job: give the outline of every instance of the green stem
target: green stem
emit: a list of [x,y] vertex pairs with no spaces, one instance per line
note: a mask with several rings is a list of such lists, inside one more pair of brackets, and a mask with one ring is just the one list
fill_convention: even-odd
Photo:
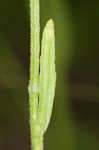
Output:
[[34,142],[35,142],[33,138],[34,136],[35,138],[35,130],[37,114],[38,102],[38,94],[39,88],[38,90],[39,78],[39,59],[40,45],[40,41],[39,39],[40,35],[40,31],[39,14],[39,0],[30,0],[30,21],[31,27],[30,25],[31,40],[30,38],[31,44],[30,42],[31,47],[30,62],[30,74],[29,91],[30,108],[30,119],[31,135],[31,139],[32,149],[34,149]]

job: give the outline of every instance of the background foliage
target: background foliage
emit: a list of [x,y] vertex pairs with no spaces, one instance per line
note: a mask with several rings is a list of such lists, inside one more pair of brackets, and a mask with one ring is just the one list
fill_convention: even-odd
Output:
[[[56,96],[55,98],[53,114],[49,128],[45,136],[45,146],[46,150],[53,150],[57,149],[67,150],[65,149],[74,150],[89,150],[97,150],[99,147],[99,79],[99,60],[98,62],[99,53],[98,49],[99,49],[98,39],[99,29],[98,31],[99,23],[99,1],[97,0],[92,1],[86,0],[76,1],[70,0],[52,0],[48,1],[44,0],[41,0],[41,32],[46,22],[49,18],[53,18],[55,23],[56,31],[56,53],[57,75],[57,81]],[[30,148],[29,130],[28,95],[27,88],[29,76],[29,41],[30,37],[29,28],[29,5],[27,0],[11,0],[7,1],[1,1],[0,8],[0,54],[0,150],[15,150],[20,149],[29,150]]]

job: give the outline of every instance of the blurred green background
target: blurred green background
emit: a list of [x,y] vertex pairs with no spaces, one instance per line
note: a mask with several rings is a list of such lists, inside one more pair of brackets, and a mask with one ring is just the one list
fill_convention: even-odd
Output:
[[[53,18],[55,23],[56,45],[56,55],[57,81],[56,94],[54,103],[54,107],[50,125],[47,132],[45,136],[45,150],[90,150],[99,150],[99,36],[99,1],[97,0],[92,1],[86,0],[48,0],[40,0],[41,6],[41,34],[44,26],[49,18]],[[0,150],[30,150],[31,146],[30,145],[29,120],[29,108],[28,93],[27,89],[29,77],[29,68],[30,38],[29,5],[28,0],[7,0],[5,1],[1,1],[0,6],[0,75]]]

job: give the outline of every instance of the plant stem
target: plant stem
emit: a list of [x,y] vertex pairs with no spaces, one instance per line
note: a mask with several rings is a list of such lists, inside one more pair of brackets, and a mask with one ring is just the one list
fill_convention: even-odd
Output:
[[35,139],[34,141],[35,134],[35,130],[37,114],[38,102],[38,94],[39,88],[38,90],[39,78],[39,61],[40,45],[40,39],[39,41],[40,35],[40,31],[39,14],[39,0],[30,0],[30,26],[31,24],[30,29],[31,37],[30,42],[31,40],[30,46],[31,46],[30,63],[30,74],[29,91],[30,108],[30,119],[31,135],[31,139],[32,149],[34,149],[34,148],[35,143],[34,145]]

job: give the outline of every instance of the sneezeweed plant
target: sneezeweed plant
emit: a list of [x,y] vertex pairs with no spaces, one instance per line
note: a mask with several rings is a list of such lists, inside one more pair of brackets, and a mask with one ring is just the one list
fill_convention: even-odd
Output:
[[[46,131],[50,121],[52,111],[53,103],[55,92],[56,77],[55,66],[55,43],[54,28],[54,24],[52,20],[50,19],[47,23],[43,32],[41,46],[40,45],[40,34],[39,7],[39,0],[30,0],[30,14],[31,34],[31,43],[30,62],[30,78],[28,90],[29,92],[30,114],[30,124],[31,138],[32,150],[43,150],[43,139],[45,131]],[[40,49],[41,47],[41,51],[40,53]]]

